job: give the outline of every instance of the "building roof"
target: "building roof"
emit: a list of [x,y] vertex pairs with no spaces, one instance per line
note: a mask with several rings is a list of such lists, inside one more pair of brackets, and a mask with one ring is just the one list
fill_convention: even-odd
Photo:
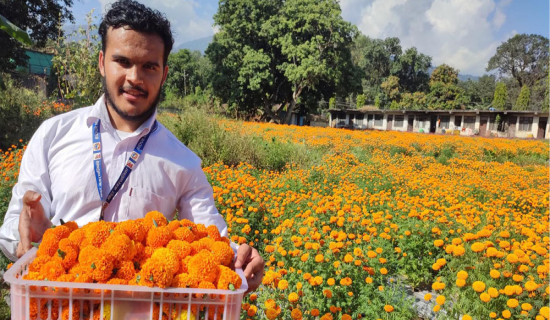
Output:
[[495,114],[511,114],[534,115],[549,115],[549,111],[535,111],[533,110],[529,111],[507,110],[402,110],[372,109],[363,108],[361,109],[333,109],[327,110],[332,114],[337,113],[364,114],[368,113],[373,114],[441,114],[482,114],[486,115]]

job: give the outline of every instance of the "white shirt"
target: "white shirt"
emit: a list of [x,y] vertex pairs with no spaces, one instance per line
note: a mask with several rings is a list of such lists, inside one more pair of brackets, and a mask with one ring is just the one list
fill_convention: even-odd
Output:
[[[22,158],[18,181],[13,189],[10,203],[0,230],[0,248],[7,257],[15,261],[17,245],[19,241],[18,223],[24,194],[28,189],[42,194],[41,202],[46,214],[55,225],[59,225],[61,218],[65,221],[74,221],[80,226],[99,219],[101,202],[98,192],[93,168],[92,145],[92,124],[99,118],[101,122],[101,134],[103,169],[103,194],[105,199],[119,177],[138,140],[150,131],[155,119],[156,113],[133,133],[122,140],[111,124],[103,96],[93,106],[74,110],[46,120],[33,135]],[[161,212],[168,218],[172,218],[176,208],[179,213],[178,219],[186,219],[207,225],[216,225],[223,237],[227,235],[227,225],[215,206],[212,189],[201,167],[201,160],[159,122],[158,127],[150,136],[141,155],[128,178],[105,211],[105,221],[119,221],[141,218],[149,211],[156,210]]]

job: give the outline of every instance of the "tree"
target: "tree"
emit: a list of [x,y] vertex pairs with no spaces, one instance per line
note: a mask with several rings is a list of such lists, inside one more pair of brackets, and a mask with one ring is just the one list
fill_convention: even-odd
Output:
[[458,85],[461,87],[464,92],[464,94],[467,98],[476,108],[483,109],[487,109],[493,99],[494,95],[496,79],[495,75],[483,75],[477,80],[473,80],[469,79],[466,81],[459,81]]
[[[4,0],[0,2],[0,11],[5,18],[21,29],[27,31],[37,47],[43,47],[48,39],[56,39],[59,35],[57,25],[68,20],[73,22],[73,17],[69,9],[72,5],[73,0]],[[14,70],[17,65],[26,65],[26,57],[23,49],[20,43],[6,32],[0,32],[0,65],[0,71],[4,72]]]
[[433,71],[430,78],[430,91],[427,98],[428,102],[428,109],[439,110],[449,110],[463,108],[465,104],[469,102],[464,94],[462,89],[458,86],[458,70],[455,69],[445,64],[442,64]]
[[[302,101],[311,101],[323,92],[329,92],[327,98],[339,87],[346,88],[345,81],[352,79],[354,73],[343,69],[351,66],[349,47],[357,31],[350,23],[343,20],[338,2],[334,0],[315,1],[311,0],[304,1],[292,0],[282,1],[262,0],[258,1],[246,0],[221,0],[214,20],[220,31],[209,46],[206,53],[214,65],[213,86],[215,94],[249,114],[254,114],[259,106],[265,114],[273,119],[288,123],[295,108]],[[284,120],[271,109],[276,104],[287,108]]]
[[514,110],[528,110],[530,102],[530,97],[531,93],[529,87],[525,85],[521,87],[521,89],[520,93],[516,101]]
[[391,70],[391,74],[396,76],[399,78],[399,82],[404,91],[408,92],[427,91],[429,87],[429,82],[430,76],[428,70],[431,66],[431,57],[418,52],[416,48],[413,47],[406,50],[403,55],[399,56],[393,65]]
[[399,102],[401,96],[400,91],[400,87],[399,78],[395,76],[389,76],[381,85],[382,92],[385,94],[384,101],[390,103],[394,101]]
[[[102,93],[102,84],[101,77],[98,66],[98,58],[101,44],[95,31],[98,27],[92,23],[93,10],[87,16],[87,25],[86,29],[82,28],[74,32],[68,37],[63,36],[59,38],[55,48],[55,55],[52,60],[52,70],[54,70],[57,81],[57,92],[60,97],[64,99],[70,99],[76,107],[91,105],[99,98]],[[74,41],[69,38],[79,38],[80,40]],[[57,27],[61,30],[61,24]]]
[[505,83],[503,82],[497,82],[494,94],[494,98],[492,102],[492,106],[497,109],[502,110],[503,110],[507,109],[508,105],[508,91]]
[[549,40],[545,37],[538,35],[517,34],[503,43],[498,47],[495,55],[488,61],[487,71],[496,70],[502,75],[508,75],[513,77],[517,82],[520,88],[524,85],[531,87],[536,81],[544,78],[548,73],[549,45]]
[[168,61],[170,68],[165,84],[163,87],[167,96],[177,96],[182,97],[194,93],[197,87],[202,91],[207,90],[210,84],[211,64],[209,60],[201,55],[200,51],[191,51],[187,49],[182,49],[175,53],[171,53],[169,56]]

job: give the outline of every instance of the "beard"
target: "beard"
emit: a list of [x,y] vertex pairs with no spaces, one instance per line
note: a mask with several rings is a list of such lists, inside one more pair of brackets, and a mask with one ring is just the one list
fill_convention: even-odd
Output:
[[[106,103],[109,106],[123,119],[130,122],[137,123],[142,123],[152,116],[156,110],[158,104],[160,100],[160,96],[161,92],[160,87],[157,94],[151,105],[149,105],[145,111],[140,114],[132,115],[124,111],[117,106],[112,98],[112,94],[106,84],[105,77],[102,77],[102,82]],[[130,89],[139,91],[147,98],[149,93],[140,87],[125,86],[118,89],[121,94],[124,90],[128,90]]]

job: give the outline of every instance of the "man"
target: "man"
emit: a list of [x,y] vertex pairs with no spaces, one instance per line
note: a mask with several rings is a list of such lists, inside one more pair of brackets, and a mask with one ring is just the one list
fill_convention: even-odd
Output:
[[[99,69],[103,78],[104,94],[94,105],[54,117],[44,122],[33,136],[23,157],[18,182],[14,187],[10,204],[0,231],[0,249],[14,261],[31,248],[31,242],[39,242],[45,230],[53,224],[57,225],[62,221],[76,221],[80,226],[96,220],[117,221],[140,218],[148,211],[157,210],[169,217],[177,210],[180,220],[184,218],[207,225],[216,225],[222,235],[227,235],[227,225],[215,207],[212,190],[201,168],[200,159],[179,141],[161,124],[155,120],[161,89],[168,72],[167,59],[173,44],[169,23],[160,13],[131,0],[123,0],[113,4],[100,25],[99,32],[102,38],[102,49],[99,55]],[[264,261],[255,249],[247,245],[238,247],[235,267],[243,269],[251,291],[257,288],[263,275]]]

